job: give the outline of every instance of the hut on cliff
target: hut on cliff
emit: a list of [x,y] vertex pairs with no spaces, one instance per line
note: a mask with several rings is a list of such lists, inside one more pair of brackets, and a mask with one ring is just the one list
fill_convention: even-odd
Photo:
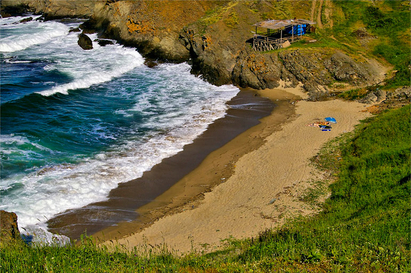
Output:
[[[261,22],[254,24],[255,28],[255,31],[253,39],[253,49],[257,51],[264,51],[273,50],[289,46],[292,43],[299,40],[301,36],[311,31],[312,27],[315,23],[315,22],[303,19],[288,19],[284,20],[269,20]],[[258,33],[258,28],[263,28],[267,30],[267,34],[263,35]]]

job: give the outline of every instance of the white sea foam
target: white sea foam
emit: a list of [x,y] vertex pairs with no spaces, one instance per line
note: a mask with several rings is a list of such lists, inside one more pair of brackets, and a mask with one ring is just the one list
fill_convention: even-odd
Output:
[[[0,41],[0,52],[13,52],[20,51],[33,46],[38,45],[44,44],[57,37],[67,35],[69,28],[68,26],[60,23],[49,21],[51,22],[42,22],[33,21],[23,24],[9,25],[3,26],[5,29],[10,28],[14,28],[14,34],[5,37],[1,36]],[[21,32],[15,30],[21,28]]]
[[[46,66],[45,69],[49,71],[55,70],[65,74],[72,78],[71,82],[55,86],[52,88],[38,93],[45,96],[49,96],[57,93],[68,94],[68,90],[73,90],[87,88],[93,85],[104,83],[122,75],[143,64],[144,60],[140,54],[135,49],[125,48],[117,44],[104,46],[99,46],[98,43],[93,43],[94,49],[85,51],[81,49],[76,42],[77,37],[71,37],[65,41],[66,50],[62,52],[56,52],[58,55],[58,62]],[[97,38],[95,35],[90,35],[93,40]]]
[[[55,215],[69,209],[81,207],[90,203],[105,200],[110,190],[116,187],[120,183],[141,177],[143,173],[159,163],[165,158],[172,156],[181,151],[185,145],[190,143],[200,134],[216,119],[224,116],[227,108],[226,102],[238,93],[238,88],[231,86],[223,86],[217,87],[204,82],[189,73],[190,67],[186,64],[167,64],[159,66],[156,70],[146,69],[147,79],[153,81],[146,92],[140,94],[141,98],[137,98],[138,103],[128,110],[118,111],[119,115],[131,115],[135,112],[143,112],[148,113],[151,109],[154,113],[144,122],[144,127],[150,127],[156,130],[148,135],[136,137],[130,136],[124,139],[119,139],[117,144],[108,151],[96,154],[93,158],[89,158],[78,164],[69,164],[47,167],[20,178],[20,183],[25,186],[17,199],[12,195],[5,196],[0,203],[0,208],[13,210],[17,213],[22,227],[43,223]],[[16,179],[12,177],[2,182],[6,185],[10,184]],[[133,96],[132,92],[124,91],[123,96]],[[18,139],[8,141],[20,141]]]
[[66,245],[70,243],[70,238],[66,237],[68,236],[54,234],[49,232],[47,229],[46,225],[42,224],[38,224],[36,225],[30,225],[25,227],[22,231],[22,233],[26,235],[30,235],[31,236],[26,236],[26,241],[32,245],[39,246],[49,245],[56,246],[62,246]]

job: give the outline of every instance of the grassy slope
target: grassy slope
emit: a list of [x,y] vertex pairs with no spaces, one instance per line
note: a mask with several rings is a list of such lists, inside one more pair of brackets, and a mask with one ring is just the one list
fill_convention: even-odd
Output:
[[[345,44],[349,44],[354,52],[362,52],[371,56],[382,57],[392,65],[397,72],[395,76],[386,83],[386,89],[390,89],[406,85],[410,85],[410,73],[409,66],[411,63],[410,58],[411,54],[410,47],[410,21],[409,2],[405,1],[374,1],[374,5],[367,1],[334,1],[334,4],[341,12],[339,16],[337,11],[335,14],[335,25],[332,30],[335,37],[338,41]],[[370,41],[360,46],[358,42],[360,40],[356,35],[358,29],[365,29],[370,35]]]

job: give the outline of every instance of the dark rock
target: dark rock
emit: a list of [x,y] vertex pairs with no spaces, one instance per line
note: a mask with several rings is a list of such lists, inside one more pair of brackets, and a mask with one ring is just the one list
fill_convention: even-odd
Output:
[[282,69],[282,65],[279,61],[277,55],[271,54],[259,54],[249,50],[247,51],[243,51],[237,59],[236,63],[233,70],[232,78],[232,82],[242,87],[251,87],[256,89],[273,88],[278,87],[281,76]]
[[29,22],[33,20],[33,17],[27,17],[29,18],[25,18],[20,21],[20,23],[24,23]]
[[3,210],[0,210],[0,245],[6,244],[12,242],[21,241],[20,233],[18,227],[17,220],[17,216],[15,213],[11,212],[7,212]]
[[89,50],[93,48],[92,41],[86,34],[82,33],[79,36],[78,44],[81,48],[85,50]]
[[326,86],[330,85],[333,81],[332,77],[322,63],[328,56],[328,52],[323,53],[315,51],[293,50],[280,52],[278,55],[284,66],[284,70],[288,71],[283,75],[288,78],[295,78],[294,83],[299,82],[303,83],[303,88],[310,93],[323,92],[327,91]]
[[99,39],[97,41],[100,46],[112,45],[115,43],[111,40],[107,40]]
[[411,87],[409,86],[404,86],[406,87],[401,87],[392,92],[387,94],[387,99],[394,100],[408,100],[408,102],[411,98]]
[[97,33],[100,35],[101,35],[106,31],[110,24],[109,20],[105,18],[92,18],[88,20],[80,25],[80,27],[83,31],[83,33],[91,34],[93,33]]
[[371,92],[369,93],[361,100],[360,101],[360,102],[368,104],[372,104],[377,102],[378,100],[378,98],[376,94],[373,93],[375,92]]
[[19,4],[21,5],[11,6],[2,6],[1,9],[0,13],[2,17],[18,16],[32,11],[32,10],[28,5],[24,4]]
[[385,90],[377,89],[374,93],[377,97],[378,98],[377,101],[378,102],[384,101],[386,99],[387,95]]
[[341,52],[337,52],[331,56],[331,58],[324,61],[324,65],[334,77],[336,80],[341,81],[347,82],[354,85],[358,85],[363,84],[371,80],[371,75],[367,68],[357,63],[349,57]]
[[81,29],[79,28],[73,28],[69,30],[69,33],[76,32],[76,33],[81,32]]
[[158,61],[149,59],[146,59],[144,63],[147,67],[152,68],[153,68],[159,65]]

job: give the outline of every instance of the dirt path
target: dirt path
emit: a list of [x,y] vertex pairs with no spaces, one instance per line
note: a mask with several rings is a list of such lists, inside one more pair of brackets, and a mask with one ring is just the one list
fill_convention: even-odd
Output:
[[312,2],[311,14],[310,19],[312,21],[314,20],[315,12],[316,2],[318,1],[314,0]]
[[[332,4],[331,0],[322,0],[316,1],[318,0],[313,0],[312,3],[311,13],[310,20],[312,21],[316,21],[317,27],[321,29],[324,28],[324,24],[328,25],[326,26],[332,28],[334,23],[331,16],[333,11]],[[322,13],[324,7],[324,13],[326,21],[327,22],[322,22]]]
[[323,0],[320,0],[319,6],[317,10],[317,27],[321,29],[323,28],[322,19],[322,12]]
[[331,16],[333,11],[332,4],[331,0],[326,0],[325,3],[325,16],[328,22],[330,28],[334,27],[333,26],[333,21],[332,16]]

